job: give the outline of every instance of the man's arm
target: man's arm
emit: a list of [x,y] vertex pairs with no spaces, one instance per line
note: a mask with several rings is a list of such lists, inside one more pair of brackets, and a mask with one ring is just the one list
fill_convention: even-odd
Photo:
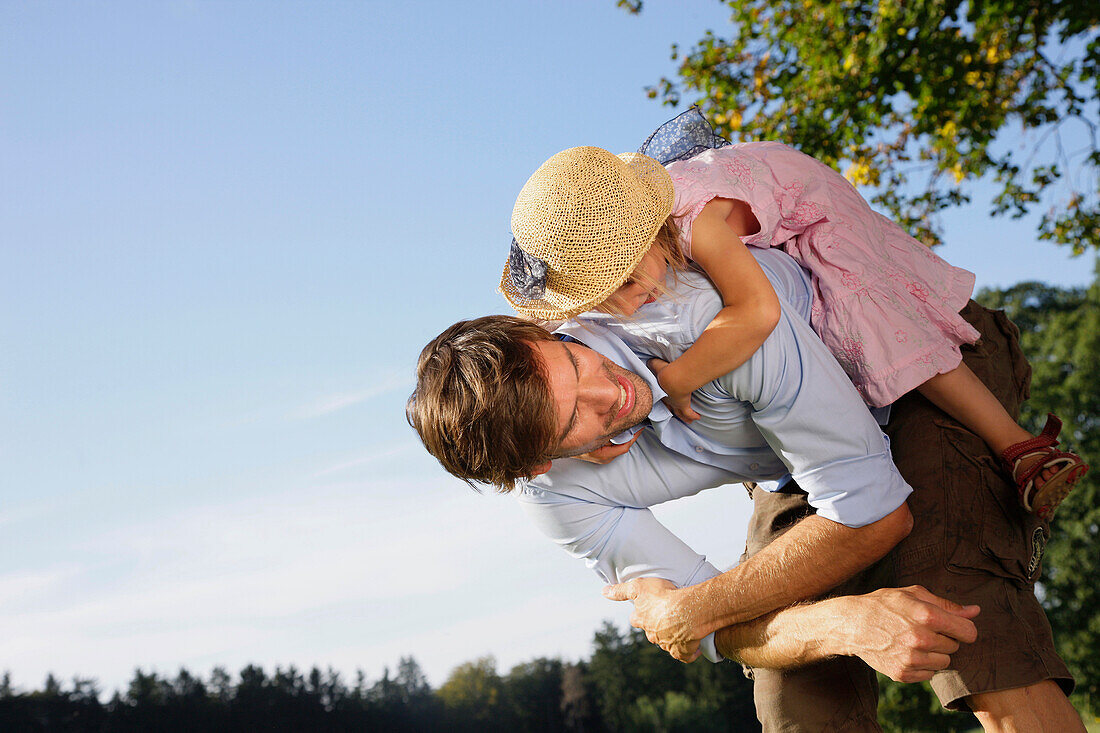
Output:
[[861,528],[851,528],[817,516],[807,517],[753,556],[721,576],[685,589],[685,605],[711,608],[699,638],[723,627],[748,621],[772,610],[824,593],[882,557],[911,531],[913,520],[907,506],[903,505],[879,521]]
[[862,596],[844,596],[784,609],[746,623],[724,628],[715,637],[718,651],[728,658],[758,668],[783,669],[801,666],[835,656],[858,656],[871,667],[899,682],[915,682],[929,680],[934,672],[946,668],[961,643],[972,643],[978,635],[972,620],[979,610],[977,606],[962,606],[936,596],[918,585],[902,589],[884,589]]
[[[946,668],[961,643],[972,643],[978,636],[972,620],[980,611],[978,605],[962,606],[934,595],[919,585],[905,588],[888,588],[857,596],[842,596],[780,609],[745,623],[725,627],[715,634],[716,650],[724,657],[753,667],[779,670],[796,668],[837,656],[857,656],[874,669],[899,682],[914,682],[930,679],[934,672]],[[635,581],[635,586],[648,595],[676,589],[672,583],[655,577]]]
[[905,504],[881,520],[861,528],[852,528],[815,516],[807,517],[752,557],[722,574],[704,582],[678,590],[649,591],[633,582],[612,586],[604,591],[611,600],[633,600],[635,606],[631,624],[645,630],[650,639],[681,661],[690,661],[697,656],[698,641],[710,633],[731,625],[744,623],[776,609],[824,593],[880,558],[908,533],[912,525],[912,518]]

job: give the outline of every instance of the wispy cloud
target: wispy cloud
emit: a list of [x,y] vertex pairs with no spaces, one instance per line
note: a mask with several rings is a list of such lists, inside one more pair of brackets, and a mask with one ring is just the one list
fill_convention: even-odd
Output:
[[[402,655],[414,654],[438,685],[456,664],[493,652],[503,668],[535,656],[584,655],[601,619],[611,617],[624,624],[630,605],[609,603],[598,594],[601,582],[578,561],[568,557],[532,527],[517,502],[501,496],[473,496],[465,486],[434,468],[421,475],[381,474],[361,480],[308,479],[284,490],[248,496],[231,492],[164,511],[137,512],[117,524],[88,524],[72,535],[59,536],[60,558],[40,568],[24,568],[0,575],[0,628],[19,629],[19,634],[0,635],[0,659],[17,674],[17,685],[39,685],[48,670],[64,677],[75,673],[96,675],[107,691],[125,684],[135,665],[173,674],[180,664],[203,674],[216,664],[238,669],[245,664],[332,664],[345,673],[362,666],[374,678]],[[678,509],[667,518],[691,530],[713,523],[712,516],[728,514],[731,504],[748,504],[736,488],[728,488],[700,516]],[[396,442],[332,468],[332,472],[408,449],[410,442]],[[722,535],[712,543],[735,551],[742,544]],[[744,519],[735,514],[730,524],[744,526]]]
[[57,567],[34,571],[19,571],[0,575],[0,606],[9,607],[15,602],[26,599],[30,594],[55,588],[64,581],[77,573],[77,568],[73,566]]
[[[408,614],[422,613],[421,625],[434,628],[443,623],[431,609],[444,600],[462,610],[464,589],[477,587],[479,577],[508,578],[480,548],[507,544],[510,523],[500,517],[517,515],[518,508],[508,501],[479,502],[487,512],[455,522],[476,499],[437,480],[396,480],[296,486],[296,490],[256,497],[233,497],[110,528],[86,527],[90,535],[70,539],[65,553],[87,559],[79,566],[59,562],[45,568],[0,574],[0,627],[19,630],[19,634],[0,635],[0,657],[20,675],[21,684],[38,684],[45,672],[95,674],[109,688],[122,684],[135,665],[154,665],[170,672],[178,663],[199,671],[213,664],[282,661],[379,665],[397,660],[371,652],[378,638],[361,634],[362,628],[376,628],[383,637],[402,637]],[[341,646],[353,642],[360,658],[341,656]]]
[[381,379],[369,387],[360,390],[336,393],[324,396],[296,410],[292,415],[292,419],[309,419],[325,416],[372,399],[401,390],[411,390],[414,382],[408,374],[393,374]]
[[378,449],[373,450],[353,459],[341,462],[313,473],[311,478],[318,478],[340,472],[349,469],[360,467],[398,455],[404,454],[419,448],[419,442],[410,439]]

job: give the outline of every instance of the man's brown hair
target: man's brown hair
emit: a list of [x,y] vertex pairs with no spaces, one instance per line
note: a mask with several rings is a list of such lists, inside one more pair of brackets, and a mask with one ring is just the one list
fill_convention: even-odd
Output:
[[540,326],[518,318],[498,315],[457,322],[425,346],[417,364],[417,386],[406,407],[408,423],[416,430],[428,451],[452,474],[468,482],[492,483],[501,492],[513,490],[516,480],[532,476],[535,467],[549,460],[556,445],[556,416],[542,361],[528,344],[555,338]]

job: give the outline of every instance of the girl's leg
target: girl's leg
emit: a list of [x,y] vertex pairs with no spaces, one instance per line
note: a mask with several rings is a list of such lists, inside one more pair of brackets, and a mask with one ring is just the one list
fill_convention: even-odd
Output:
[[1010,446],[1027,440],[1033,437],[1012,418],[998,400],[965,364],[961,364],[956,369],[933,377],[918,387],[918,391],[931,402],[979,436],[998,456]]
[[[1000,457],[1007,448],[1035,438],[1016,423],[997,399],[964,363],[952,371],[937,375],[918,387],[918,391],[928,399],[979,436]],[[1087,468],[1076,455],[1040,447],[1021,459],[1009,471],[1020,492],[1021,503],[1026,510],[1048,520]],[[1043,468],[1036,476],[1029,477],[1027,472],[1037,464],[1042,464]]]

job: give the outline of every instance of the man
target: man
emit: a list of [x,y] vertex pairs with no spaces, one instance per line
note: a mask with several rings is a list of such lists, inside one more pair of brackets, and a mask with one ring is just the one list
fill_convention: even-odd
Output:
[[[525,485],[520,499],[541,529],[611,582],[660,576],[685,589],[677,602],[658,601],[678,633],[672,640],[680,657],[692,655],[694,641],[719,628],[718,650],[752,665],[780,667],[817,661],[812,655],[773,654],[783,641],[805,650],[824,640],[824,628],[799,626],[796,608],[768,616],[795,601],[822,594],[878,560],[908,533],[912,520],[904,502],[911,489],[893,468],[884,439],[849,382],[807,324],[811,294],[805,274],[780,251],[756,254],[782,301],[781,321],[764,346],[746,364],[692,395],[701,419],[688,428],[661,409],[659,387],[627,340],[637,347],[653,334],[647,356],[675,357],[675,345],[660,342],[657,322],[633,323],[634,333],[617,332],[597,321],[570,332],[575,340],[596,348],[603,356],[577,343],[561,342],[505,319],[454,326],[426,348],[418,368],[418,390],[410,404],[410,419],[433,454],[455,475],[509,487],[518,478],[546,471]],[[753,494],[783,498],[808,492],[808,507],[750,557],[723,576],[656,522],[646,506],[732,481],[770,481],[788,472],[793,478]],[[665,299],[680,312],[666,315],[704,327],[722,305],[712,289],[688,277],[677,297]],[[814,709],[831,709],[836,720],[874,730],[873,692],[860,688],[815,700]],[[604,467],[566,459],[549,466],[547,459],[590,451],[645,418],[629,452]],[[815,727],[800,711],[780,703],[774,716],[758,703],[764,725]],[[1034,681],[1046,702],[1046,679],[1069,680],[1051,651],[1043,675]],[[946,667],[945,646],[937,637],[938,650],[925,649],[925,672]],[[768,641],[762,664],[737,630]],[[481,335],[515,326],[516,331],[489,348]],[[1064,695],[1046,707],[1068,720]],[[513,359],[478,361],[493,350],[512,352]],[[874,665],[863,650],[848,650]],[[987,692],[971,686],[965,697]],[[994,710],[989,726],[1004,718]],[[650,636],[661,640],[661,625]]]

